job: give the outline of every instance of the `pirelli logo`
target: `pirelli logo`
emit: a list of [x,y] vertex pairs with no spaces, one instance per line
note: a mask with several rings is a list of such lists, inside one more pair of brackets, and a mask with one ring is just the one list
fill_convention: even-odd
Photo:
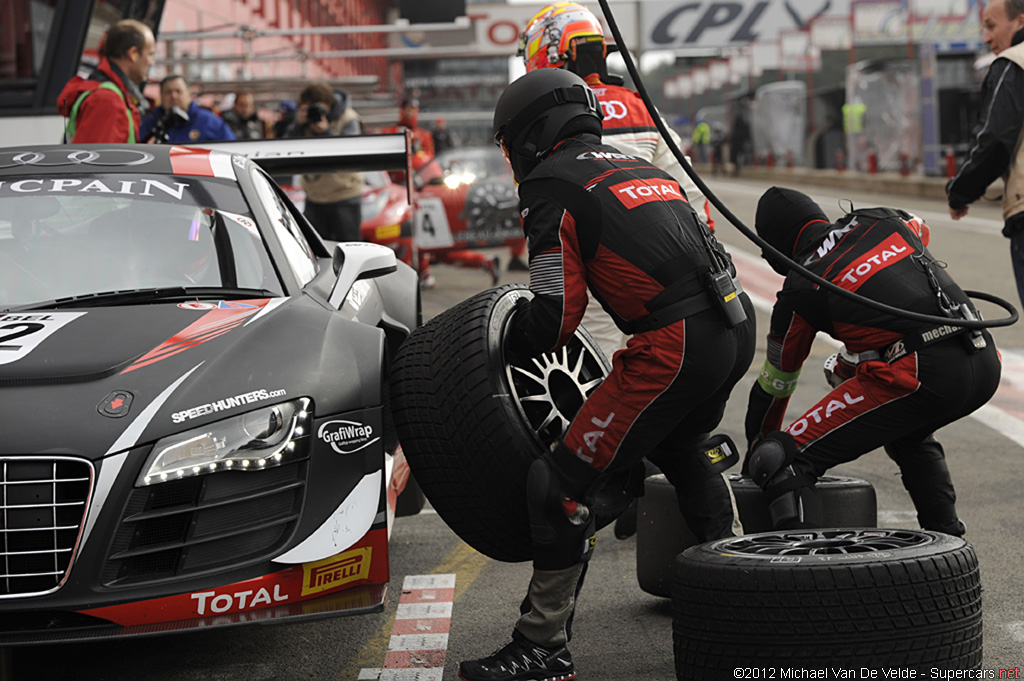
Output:
[[303,564],[304,576],[302,590],[302,596],[335,589],[345,584],[368,578],[371,561],[371,547],[364,547],[341,553],[320,561]]

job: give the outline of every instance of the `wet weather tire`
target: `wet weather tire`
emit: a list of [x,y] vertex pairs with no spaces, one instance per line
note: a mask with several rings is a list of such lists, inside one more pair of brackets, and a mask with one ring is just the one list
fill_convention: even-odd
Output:
[[[639,586],[647,593],[666,598],[671,596],[672,573],[675,557],[685,549],[698,543],[681,516],[674,488],[662,474],[645,479],[645,495],[639,498],[636,540],[636,567]],[[821,501],[825,526],[836,528],[857,528],[874,527],[877,523],[877,505],[875,491],[872,485],[866,481],[850,477],[836,476],[822,476],[816,486]],[[767,503],[762,491],[751,478],[735,473],[726,474],[735,496],[740,519],[746,534],[765,532],[772,529]]]
[[525,483],[528,466],[546,447],[559,438],[585,399],[608,372],[607,362],[589,335],[581,328],[566,349],[516,366],[508,365],[501,350],[506,326],[518,298],[532,295],[521,285],[507,285],[484,291],[449,309],[414,331],[398,350],[393,366],[391,387],[396,428],[411,469],[434,509],[457,535],[475,549],[495,559],[511,562],[532,560],[528,514],[525,503]]
[[885,668],[917,671],[917,678],[926,678],[929,669],[978,669],[982,660],[982,622],[981,589],[977,558],[972,546],[958,537],[922,530],[861,529],[772,532],[710,542],[687,549],[676,559],[673,577],[673,638],[677,679],[731,679],[737,668],[834,669]]

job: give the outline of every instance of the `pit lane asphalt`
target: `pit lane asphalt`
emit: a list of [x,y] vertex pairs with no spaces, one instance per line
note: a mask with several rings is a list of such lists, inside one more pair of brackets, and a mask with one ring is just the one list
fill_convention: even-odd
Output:
[[[361,670],[382,667],[402,582],[406,575],[456,573],[452,622],[443,679],[455,681],[458,660],[486,655],[506,642],[530,574],[529,564],[502,564],[481,556],[457,539],[434,512],[397,519],[392,539],[392,577],[389,603],[383,614],[272,626],[253,626],[112,642],[42,646],[11,651],[7,678],[32,681],[49,679],[182,681],[186,680],[247,681],[310,679],[357,681]],[[999,400],[1008,416],[1006,435],[976,418],[967,418],[939,432],[959,496],[959,508],[980,561],[984,591],[984,669],[1024,667],[1024,513],[1021,466],[1024,442],[1011,439],[1024,405],[1017,392],[1024,354],[1024,324],[993,332],[1006,361]],[[608,529],[601,532],[577,613],[572,653],[580,678],[587,681],[674,680],[670,603],[640,591],[635,574],[635,538],[619,542]],[[974,205],[967,219],[952,223],[942,201],[923,197],[908,189],[905,198],[847,187],[825,188],[799,184],[797,176],[780,173],[775,180],[705,178],[731,209],[752,227],[757,196],[772,183],[799,188],[813,196],[832,218],[839,217],[838,199],[851,198],[856,206],[885,205],[902,207],[923,216],[932,229],[932,250],[964,288],[993,292],[1019,306],[1009,264],[1008,241],[1001,236],[998,207]],[[917,528],[910,499],[902,487],[895,465],[879,450],[833,471],[870,481],[877,491],[880,526]],[[437,288],[423,293],[425,319],[489,286],[489,278],[482,272],[436,265]],[[759,343],[754,364],[735,390],[721,429],[741,443],[746,394],[764,357],[768,315],[760,309],[757,316]],[[827,388],[818,368],[834,348],[819,340],[808,362],[788,414],[791,418],[814,403]],[[756,259],[758,249],[722,220],[716,233],[732,251],[745,251]],[[501,282],[527,281],[526,272],[506,273]],[[987,307],[987,317],[1002,313]],[[505,250],[494,251],[507,261]]]

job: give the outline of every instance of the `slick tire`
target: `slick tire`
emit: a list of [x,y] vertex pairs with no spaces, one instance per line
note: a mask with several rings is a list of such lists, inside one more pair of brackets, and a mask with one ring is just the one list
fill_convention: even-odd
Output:
[[399,349],[393,365],[391,389],[397,433],[414,475],[433,508],[463,541],[489,557],[511,563],[533,559],[524,485],[530,462],[559,439],[586,398],[607,374],[609,367],[598,346],[582,328],[565,349],[514,365],[507,363],[502,350],[506,326],[518,298],[533,296],[523,285],[508,285],[486,290],[449,309],[415,330]]
[[978,669],[982,661],[982,615],[981,588],[977,557],[972,546],[960,538],[931,531],[855,528],[772,532],[715,541],[691,547],[676,558],[673,577],[673,642],[677,679],[732,679],[736,669],[857,669],[861,667],[916,670],[916,678],[927,678],[930,669]]
[[[645,495],[639,498],[636,540],[636,567],[639,586],[645,593],[666,598],[671,597],[673,563],[679,553],[698,542],[684,521],[679,510],[675,489],[662,474],[645,479]],[[816,486],[823,507],[824,525],[833,528],[874,527],[877,523],[877,507],[875,491],[870,483],[856,478],[836,476],[822,476]],[[740,519],[746,534],[770,531],[772,527],[767,504],[762,491],[751,478],[730,472],[727,476],[735,497]]]

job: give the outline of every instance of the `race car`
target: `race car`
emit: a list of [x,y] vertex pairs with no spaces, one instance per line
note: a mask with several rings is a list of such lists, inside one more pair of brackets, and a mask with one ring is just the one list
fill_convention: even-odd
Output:
[[365,243],[342,243],[329,250],[267,172],[405,167],[406,139],[394,135],[345,138],[325,147],[273,140],[212,149],[149,145],[44,146],[0,149],[0,486],[3,492],[3,578],[0,582],[0,646],[148,634],[224,625],[381,611],[385,602],[393,510],[409,471],[394,434],[386,390],[390,358],[419,322],[417,275],[387,247]]
[[419,169],[415,179],[419,192],[417,203],[416,238],[421,249],[475,248],[513,245],[524,241],[515,185],[510,166],[495,147],[468,147],[446,150]]

